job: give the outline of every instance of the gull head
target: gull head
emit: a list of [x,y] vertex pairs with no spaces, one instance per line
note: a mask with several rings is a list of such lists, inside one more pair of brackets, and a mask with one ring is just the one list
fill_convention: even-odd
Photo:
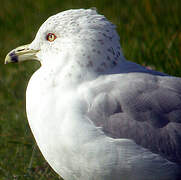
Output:
[[76,10],[68,10],[57,14],[47,19],[42,25],[38,31],[36,36],[34,40],[30,44],[16,48],[8,53],[5,59],[5,63],[25,61],[28,60],[39,60],[42,66],[53,66],[61,68],[65,68],[67,66],[78,67],[82,69],[84,68],[90,71],[103,72],[109,69],[113,68],[118,64],[120,60],[124,60],[119,41],[119,37],[115,29],[116,27],[103,16],[98,14],[95,10],[89,9],[80,9]]

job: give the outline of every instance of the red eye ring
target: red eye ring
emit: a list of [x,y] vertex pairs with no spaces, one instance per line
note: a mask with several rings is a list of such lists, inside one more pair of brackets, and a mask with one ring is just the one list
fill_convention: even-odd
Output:
[[55,40],[56,39],[56,35],[52,33],[48,33],[46,37],[47,40],[51,42]]

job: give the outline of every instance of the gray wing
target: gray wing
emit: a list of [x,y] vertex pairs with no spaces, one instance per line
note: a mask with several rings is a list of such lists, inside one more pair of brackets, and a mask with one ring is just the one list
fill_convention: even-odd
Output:
[[151,152],[159,154],[163,157],[173,162],[175,162],[181,165],[181,79],[179,78],[168,76],[159,76],[142,73],[127,73],[129,74],[112,75],[104,76],[94,81],[88,87],[95,99],[90,103],[87,115],[97,127],[101,127],[105,134],[113,138],[128,138],[134,140],[137,144],[149,149]]

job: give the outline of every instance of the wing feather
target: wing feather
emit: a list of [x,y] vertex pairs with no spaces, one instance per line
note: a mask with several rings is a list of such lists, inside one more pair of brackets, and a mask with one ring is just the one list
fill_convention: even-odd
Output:
[[88,84],[87,87],[94,97],[87,112],[87,115],[97,127],[101,127],[105,134],[113,138],[128,138],[133,140],[138,144],[146,148],[155,153],[159,154],[163,157],[173,162],[181,163],[181,79],[179,78],[168,76],[159,76],[142,73],[130,73],[128,74],[123,74],[108,76],[103,76]]

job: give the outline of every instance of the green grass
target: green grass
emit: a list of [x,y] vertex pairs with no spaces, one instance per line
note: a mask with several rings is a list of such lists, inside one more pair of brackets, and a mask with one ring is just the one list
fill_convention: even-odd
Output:
[[39,0],[35,1],[31,0],[1,0],[0,23],[0,180],[57,180],[59,178],[48,165],[45,161],[38,149],[29,128],[26,117],[25,108],[25,92],[28,81],[34,71],[39,67],[39,63],[31,61],[19,64],[12,64],[4,65],[4,59],[9,50],[23,44],[30,43],[33,39],[40,25],[51,15],[64,10],[74,8],[83,8],[96,7],[99,13],[103,14],[117,26],[123,51],[127,59],[143,64],[156,67],[154,69],[176,76],[181,76],[181,26],[180,22],[181,12],[181,1],[179,0],[127,0],[69,0],[64,1],[60,0]]

